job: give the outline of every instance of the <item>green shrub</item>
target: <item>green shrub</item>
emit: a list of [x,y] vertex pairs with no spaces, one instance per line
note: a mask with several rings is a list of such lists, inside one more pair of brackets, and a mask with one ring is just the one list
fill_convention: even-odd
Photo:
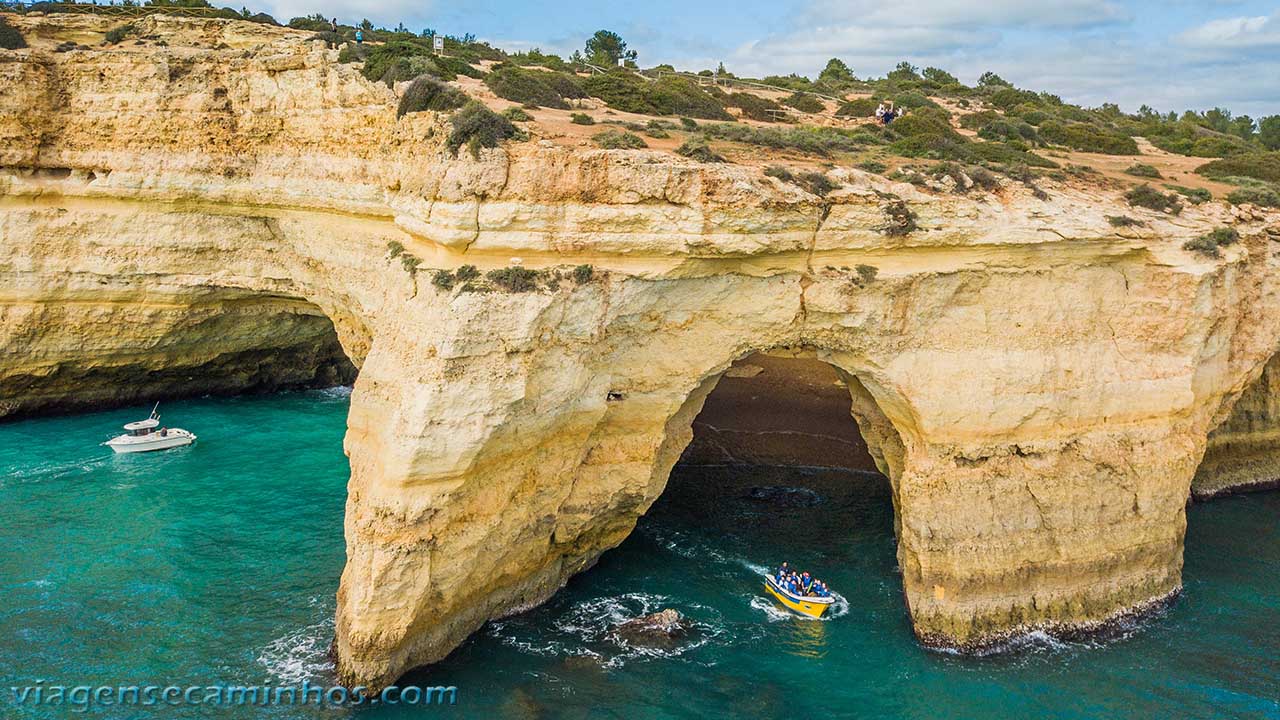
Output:
[[993,192],[1001,189],[1001,183],[997,175],[985,167],[977,166],[972,166],[964,170],[975,186],[989,192]]
[[1209,190],[1202,188],[1192,188],[1176,185],[1167,185],[1169,189],[1173,190],[1181,195],[1194,205],[1198,205],[1213,200],[1212,194]]
[[432,284],[437,287],[446,290],[450,290],[453,288],[455,281],[454,275],[447,270],[436,270],[432,277]]
[[712,150],[704,137],[696,136],[687,139],[675,152],[698,162],[709,163],[724,163],[726,159]]
[[907,235],[918,229],[917,220],[917,214],[908,207],[902,199],[892,198],[886,204],[883,209],[887,222],[879,228],[882,233],[891,237],[899,237]]
[[1132,176],[1159,179],[1163,177],[1157,168],[1149,164],[1135,163],[1123,172]]
[[826,108],[824,103],[818,98],[806,93],[800,92],[796,92],[783,100],[783,104],[787,105],[802,112],[809,113],[818,113],[823,112]]
[[1229,177],[1247,177],[1270,182],[1280,182],[1280,152],[1260,152],[1239,155],[1210,162],[1200,166],[1194,171],[1198,174],[1215,179]]
[[1135,155],[1139,152],[1135,139],[1115,131],[1107,130],[1093,125],[1082,123],[1063,124],[1057,121],[1048,121],[1041,124],[1038,134],[1044,141],[1069,147],[1078,151],[1117,155]]
[[970,161],[1009,165],[1018,165],[1042,168],[1058,168],[1057,163],[1033,153],[1006,143],[987,141],[989,142],[969,143],[967,148]]
[[542,79],[564,98],[569,99],[580,99],[588,97],[587,93],[575,77],[567,73],[561,72],[544,73],[547,77]]
[[458,57],[433,55],[430,59],[432,63],[436,68],[436,75],[442,79],[451,80],[460,75],[476,79],[482,79],[486,76],[485,72],[474,67],[464,59]]
[[1132,227],[1145,226],[1145,222],[1126,216],[1105,216],[1107,221],[1114,227]]
[[342,44],[346,41],[345,37],[338,33],[330,30],[324,30],[312,36],[309,40],[320,40],[326,43],[329,48],[335,48]]
[[452,130],[446,142],[447,148],[456,155],[459,149],[465,144],[474,157],[478,159],[481,148],[490,148],[498,146],[501,141],[519,136],[520,132],[509,120],[495,113],[479,102],[471,100],[451,117]]
[[1228,194],[1227,201],[1235,205],[1252,204],[1267,207],[1280,207],[1280,192],[1270,188],[1240,188]]
[[569,105],[560,93],[543,78],[549,74],[539,71],[526,70],[516,66],[504,66],[489,73],[485,78],[485,83],[498,97],[515,102],[535,104],[541,106],[562,109],[568,109]]
[[1183,249],[1200,253],[1209,257],[1216,258],[1220,257],[1221,255],[1218,245],[1206,236],[1202,236],[1188,241],[1182,245]]
[[394,41],[368,50],[364,65],[361,72],[367,79],[374,81],[386,81],[387,76],[392,75],[392,69],[399,60],[417,56],[426,56],[430,54],[426,48],[416,44],[402,41]]
[[422,261],[414,255],[406,253],[399,255],[403,269],[410,274],[410,276],[416,277],[417,270]]
[[859,98],[844,103],[837,110],[835,114],[839,117],[854,117],[861,118],[872,117],[880,102],[875,98]]
[[389,259],[394,259],[405,253],[404,245],[398,241],[390,241],[387,245]]
[[1183,245],[1184,249],[1198,252],[1215,258],[1220,256],[1219,248],[1232,245],[1240,240],[1239,232],[1235,228],[1225,227],[1219,227],[1203,236],[1189,241]]
[[612,129],[595,134],[593,139],[599,147],[606,149],[641,149],[648,147],[642,138],[632,133],[621,130]]
[[878,275],[878,268],[867,264],[859,264],[854,267],[858,277],[856,282],[860,287],[872,283]]
[[481,274],[475,265],[465,264],[458,267],[454,274],[458,281],[464,282],[479,278]]
[[764,122],[774,122],[780,119],[779,111],[783,110],[782,106],[773,100],[742,92],[735,92],[726,96],[723,103],[729,107],[741,108],[743,117],[753,120]]
[[798,182],[804,186],[809,192],[820,197],[824,197],[839,186],[829,179],[825,174],[816,171],[802,173],[796,178]]
[[719,101],[689,79],[675,76],[665,76],[655,82],[647,84],[647,101],[654,109],[658,115],[678,115],[711,120],[732,120],[732,116],[727,113]]
[[526,122],[534,120],[530,114],[520,107],[510,107],[503,111],[502,116],[514,122]]
[[519,266],[511,266],[506,268],[496,269],[486,273],[485,278],[492,284],[509,292],[522,293],[537,290],[536,281],[538,273],[532,270]]
[[135,26],[131,23],[113,28],[107,31],[104,38],[105,42],[109,44],[117,44],[136,31]]
[[1043,111],[1035,109],[1030,109],[1019,116],[1027,123],[1033,126],[1038,126],[1053,117],[1051,115]]
[[650,138],[662,139],[669,138],[670,136],[666,129],[660,126],[655,126],[652,122],[643,130]]
[[368,57],[370,50],[370,46],[348,42],[340,50],[338,56],[338,62],[342,64],[360,62],[364,62]]
[[896,135],[903,137],[910,137],[918,135],[932,134],[941,135],[959,140],[963,139],[950,125],[949,116],[945,111],[928,109],[921,109],[897,119],[889,126]]
[[589,96],[601,99],[610,107],[617,110],[642,114],[654,114],[652,106],[648,102],[646,96],[646,81],[628,72],[611,72],[593,75],[582,82],[583,87]]
[[701,129],[710,137],[777,149],[792,149],[828,157],[832,152],[854,151],[871,144],[878,144],[880,140],[864,131],[839,128],[811,126],[759,128],[737,123],[704,124]]
[[765,176],[772,177],[785,182],[794,182],[794,176],[786,167],[775,165],[770,165],[765,168],[764,173]]
[[1057,167],[1056,163],[1032,153],[1001,142],[971,142],[956,133],[927,132],[895,141],[890,149],[896,154],[906,157],[952,160],[969,163],[987,163],[1014,166],[1018,165],[1053,168]]
[[1229,246],[1236,243],[1240,240],[1240,234],[1235,228],[1227,227],[1218,227],[1205,236],[1220,246]]
[[883,162],[876,160],[868,160],[861,162],[858,166],[859,168],[868,172],[876,174],[881,174],[885,172],[888,166]]
[[540,66],[555,70],[567,70],[571,67],[559,56],[552,54],[544,54],[538,48],[525,52],[515,53],[508,56],[508,61],[521,66]]
[[695,118],[727,120],[733,119],[717,100],[688,79],[675,76],[665,76],[656,81],[649,82],[629,72],[610,72],[591,76],[583,81],[583,87],[588,95],[602,99],[609,107],[620,111],[654,115],[681,115]]
[[580,284],[584,284],[588,282],[592,279],[594,274],[593,267],[588,264],[582,264],[574,267],[572,271],[572,277],[575,283]]
[[1129,191],[1125,196],[1128,203],[1132,206],[1145,208],[1162,212],[1169,212],[1175,215],[1181,213],[1182,205],[1176,194],[1165,194],[1148,185],[1144,184]]
[[1039,136],[1035,128],[1026,122],[1003,119],[999,119],[990,122],[980,128],[978,132],[979,137],[988,140],[1008,142],[1013,141],[1022,141],[1034,143],[1039,142]]
[[1004,117],[995,111],[987,110],[960,115],[958,122],[962,128],[973,130],[977,130],[991,123],[1004,120]]
[[397,111],[397,118],[409,113],[428,111],[450,111],[461,107],[467,103],[468,99],[464,92],[424,76],[416,79],[408,86],[400,99]]
[[591,116],[584,113],[575,113],[577,112],[571,114],[571,123],[581,125],[594,125],[595,121]]
[[458,58],[431,55],[425,46],[416,42],[402,41],[392,41],[380,46],[347,44],[339,54],[339,63],[364,59],[365,64],[361,71],[366,78],[384,83],[390,86],[399,81],[411,80],[423,74],[428,74],[440,80],[450,81],[461,75],[476,78],[484,77],[484,73]]
[[698,129],[698,124],[694,119],[687,117],[680,117],[681,127],[687,131],[694,131]]

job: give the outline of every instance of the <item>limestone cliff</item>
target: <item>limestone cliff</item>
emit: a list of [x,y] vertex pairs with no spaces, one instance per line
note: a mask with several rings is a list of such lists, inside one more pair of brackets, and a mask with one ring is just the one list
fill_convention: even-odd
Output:
[[[588,151],[537,139],[455,159],[441,148],[443,119],[428,112],[396,118],[394,91],[368,82],[303,32],[153,16],[141,32],[168,42],[53,53],[37,26],[67,22],[87,43],[109,27],[95,18],[24,19],[33,48],[0,54],[0,399],[9,412],[97,401],[116,385],[177,366],[235,373],[277,350],[302,347],[327,316],[346,355],[359,367],[345,444],[352,470],[346,514],[347,563],[339,592],[336,648],[343,679],[379,685],[415,665],[438,660],[486,620],[541,602],[621,540],[660,493],[708,393],[733,362],[760,351],[827,362],[843,380],[869,453],[892,481],[905,598],[917,633],[928,644],[977,648],[1032,628],[1088,628],[1169,597],[1179,589],[1186,501],[1207,440],[1274,355],[1280,335],[1276,298],[1280,226],[1277,215],[1211,203],[1171,216],[1124,207],[1115,190],[1048,182],[1046,201],[1017,184],[974,197],[929,192],[854,170],[832,171],[844,186],[824,200],[742,166],[705,165],[658,152]],[[530,293],[432,284],[430,268],[545,269]],[[1182,250],[1182,243],[1220,225],[1236,226],[1244,239],[1213,260]],[[885,232],[904,208],[917,214],[919,229],[901,236]],[[1116,231],[1105,215],[1139,214],[1146,226]],[[590,280],[557,273],[582,263],[594,266]],[[1268,378],[1248,406],[1274,403]],[[877,267],[873,280],[849,268]]]

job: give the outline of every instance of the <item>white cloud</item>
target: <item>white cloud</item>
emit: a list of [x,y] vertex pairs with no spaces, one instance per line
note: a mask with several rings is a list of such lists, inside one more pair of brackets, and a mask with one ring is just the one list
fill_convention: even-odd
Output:
[[1195,48],[1223,50],[1244,50],[1275,47],[1280,49],[1280,12],[1271,16],[1225,18],[1211,21],[1182,33],[1177,38],[1181,44]]

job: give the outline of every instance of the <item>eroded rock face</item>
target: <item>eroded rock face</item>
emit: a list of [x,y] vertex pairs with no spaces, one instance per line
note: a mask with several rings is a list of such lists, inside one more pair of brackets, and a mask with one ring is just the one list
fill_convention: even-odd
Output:
[[[625,537],[661,492],[706,396],[733,362],[760,351],[818,360],[836,368],[871,456],[892,481],[904,591],[917,634],[929,644],[977,647],[1034,627],[1085,628],[1165,598],[1179,589],[1186,500],[1208,437],[1276,351],[1277,216],[1210,203],[1173,218],[1122,207],[1116,192],[1045,184],[1052,200],[1038,201],[1020,188],[973,198],[929,194],[855,171],[835,171],[846,185],[823,201],[747,168],[702,165],[661,153],[584,151],[526,143],[455,159],[441,151],[441,119],[428,112],[396,120],[392,90],[365,81],[304,33],[273,29],[260,39],[228,22],[153,19],[168,35],[168,48],[128,47],[54,54],[39,46],[0,57],[0,402],[57,404],[102,369],[167,366],[224,348],[280,348],[294,327],[285,316],[327,315],[346,354],[359,368],[345,443],[352,469],[346,516],[347,563],[339,589],[336,646],[342,679],[377,687],[415,665],[439,660],[486,620],[538,604]],[[517,255],[525,268],[594,265],[594,279],[526,293],[445,291],[429,283],[430,268],[507,267]],[[1225,223],[1244,236],[1214,261],[1184,251],[1181,243]],[[892,192],[918,214],[921,229],[901,238],[883,234]],[[1104,216],[1138,213],[1148,226],[1118,235]],[[416,274],[387,250],[393,242],[422,263]],[[110,25],[78,17],[85,38]],[[877,266],[873,282],[847,268]],[[223,51],[207,38],[236,37]]]

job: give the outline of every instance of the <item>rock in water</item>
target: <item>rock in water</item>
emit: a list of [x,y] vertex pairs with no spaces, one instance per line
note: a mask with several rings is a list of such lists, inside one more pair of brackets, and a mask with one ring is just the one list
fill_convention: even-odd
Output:
[[655,613],[639,617],[619,624],[615,629],[616,634],[628,644],[662,648],[671,648],[688,636],[691,626],[690,622],[674,609],[665,609]]

